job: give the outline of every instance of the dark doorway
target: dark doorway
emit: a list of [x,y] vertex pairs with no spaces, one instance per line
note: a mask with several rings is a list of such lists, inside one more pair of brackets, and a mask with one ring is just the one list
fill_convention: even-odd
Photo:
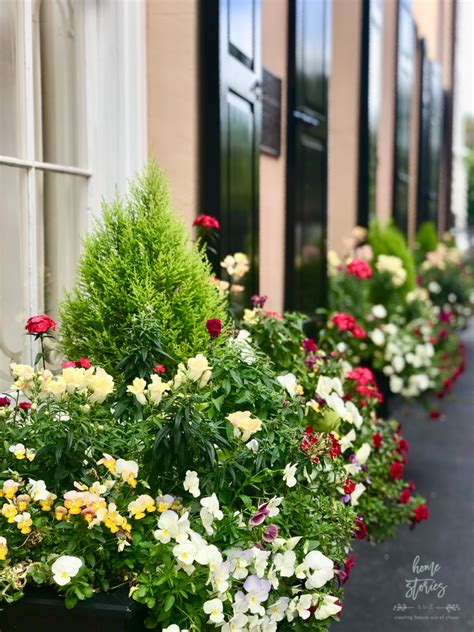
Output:
[[331,0],[297,0],[289,2],[288,122],[286,263],[285,308],[310,312],[326,303],[327,176],[328,89],[331,43]]
[[200,0],[200,36],[201,58],[200,89],[201,114],[200,199],[201,205],[200,212],[214,215],[221,221],[222,227],[219,252],[219,258],[235,252],[243,252],[249,256],[252,264],[248,289],[253,292],[258,291],[258,265],[259,161],[261,115],[261,83],[260,0]]

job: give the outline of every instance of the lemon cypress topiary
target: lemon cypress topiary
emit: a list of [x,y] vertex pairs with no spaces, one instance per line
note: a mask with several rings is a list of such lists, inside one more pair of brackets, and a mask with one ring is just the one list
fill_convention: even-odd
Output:
[[160,339],[155,346],[166,354],[153,360],[168,365],[182,361],[200,352],[205,352],[210,342],[205,322],[213,317],[226,321],[225,303],[211,280],[211,269],[204,252],[199,246],[190,243],[184,224],[173,213],[168,185],[165,177],[154,162],[150,162],[143,172],[131,185],[129,193],[123,200],[117,197],[110,204],[104,203],[102,216],[84,242],[82,256],[79,263],[76,285],[66,296],[61,307],[61,343],[65,355],[73,360],[86,355],[95,363],[114,373],[120,372],[116,368],[127,354],[128,336],[143,312],[156,316]]

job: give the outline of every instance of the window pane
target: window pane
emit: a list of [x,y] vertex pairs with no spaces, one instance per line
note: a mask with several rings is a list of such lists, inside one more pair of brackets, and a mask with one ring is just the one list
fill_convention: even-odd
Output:
[[16,157],[21,157],[22,144],[21,140],[23,103],[24,103],[22,78],[23,58],[21,47],[20,29],[21,23],[19,12],[22,5],[16,0],[0,0],[0,84],[1,88],[0,109],[0,154]]
[[80,251],[81,239],[84,235],[87,216],[86,209],[86,201],[87,181],[84,177],[52,173],[37,173],[37,187],[38,199],[42,199],[42,207],[37,210],[44,215],[44,253],[45,271],[44,275],[45,293],[45,311],[56,318],[58,311],[58,307],[66,289],[71,289],[73,285]]
[[0,215],[1,219],[0,242],[0,391],[10,387],[11,381],[9,374],[9,363],[25,361],[28,342],[24,329],[24,324],[28,316],[27,257],[26,191],[26,171],[0,165]]
[[34,23],[33,27],[35,59],[34,65],[36,98],[35,99],[37,128],[36,137],[36,156],[38,160],[67,165],[85,167],[85,127],[84,70],[84,0],[42,0],[35,5]]

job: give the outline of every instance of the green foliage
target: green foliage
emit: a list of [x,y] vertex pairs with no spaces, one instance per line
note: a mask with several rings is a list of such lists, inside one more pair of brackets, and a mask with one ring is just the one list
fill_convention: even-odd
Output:
[[[184,224],[173,214],[166,177],[152,161],[131,186],[127,197],[104,205],[102,217],[85,240],[75,288],[66,296],[61,308],[61,322],[62,348],[69,358],[87,356],[110,372],[117,374],[117,366],[127,352],[127,336],[136,318],[140,318],[144,310],[152,311],[161,329],[160,348],[173,358],[176,363],[206,349],[209,339],[205,322],[212,317],[226,320],[224,304],[217,291],[210,283],[211,269],[202,249],[190,244]],[[159,352],[152,361],[170,363]]]
[[436,228],[433,222],[423,222],[421,225],[416,234],[416,254],[417,260],[422,261],[428,252],[434,251],[437,247],[438,243],[438,237]]
[[412,254],[402,233],[394,224],[390,223],[385,226],[381,226],[377,221],[373,221],[370,226],[367,237],[374,254],[374,262],[379,255],[386,255],[395,256],[400,258],[407,273],[407,277],[401,291],[405,294],[414,289],[416,273],[415,262]]

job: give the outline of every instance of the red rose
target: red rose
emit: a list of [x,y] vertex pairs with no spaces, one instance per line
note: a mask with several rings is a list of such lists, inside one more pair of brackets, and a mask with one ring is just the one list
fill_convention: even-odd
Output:
[[392,480],[394,480],[402,478],[403,474],[403,464],[398,461],[394,461],[390,466],[390,476]]
[[441,412],[438,410],[434,409],[430,411],[430,418],[434,420],[436,420],[440,419],[441,415]]
[[91,364],[88,358],[84,357],[80,357],[79,361],[77,362],[77,366],[80,367],[87,369],[91,368],[92,365]]
[[162,364],[156,364],[153,368],[153,372],[156,373],[165,373],[166,371],[166,369],[164,365]]
[[6,407],[10,405],[10,399],[7,397],[0,397],[0,408],[2,407]]
[[354,317],[344,312],[340,312],[335,314],[331,319],[332,323],[336,326],[339,331],[351,331],[355,325],[355,321]]
[[20,402],[19,404],[19,408],[23,410],[27,410],[31,409],[32,405],[30,402]]
[[375,449],[379,449],[381,446],[383,439],[382,435],[381,434],[377,432],[372,435],[372,442]]
[[343,488],[345,494],[350,495],[355,489],[355,483],[351,481],[349,477],[347,477]]
[[404,488],[401,493],[399,499],[400,504],[408,504],[411,498],[411,493],[409,488]]
[[372,274],[372,270],[369,264],[362,260],[358,259],[354,259],[349,263],[347,264],[346,269],[348,274],[356,277],[359,279],[367,279],[371,278]]
[[201,226],[208,229],[220,230],[220,224],[218,220],[212,216],[204,214],[202,214],[195,218],[192,226]]
[[206,327],[209,334],[212,339],[217,338],[220,334],[222,331],[222,327],[223,327],[222,323],[220,319],[209,319],[206,323]]
[[316,352],[318,348],[313,338],[306,338],[302,340],[301,345],[307,354],[308,353],[312,353]]
[[48,329],[52,329],[52,331],[56,331],[56,322],[52,318],[47,315],[42,315],[33,316],[29,318],[24,328],[31,334],[39,334],[46,333]]
[[429,510],[425,504],[422,504],[415,508],[414,513],[414,518],[416,522],[420,522],[420,521],[428,519],[429,515]]

